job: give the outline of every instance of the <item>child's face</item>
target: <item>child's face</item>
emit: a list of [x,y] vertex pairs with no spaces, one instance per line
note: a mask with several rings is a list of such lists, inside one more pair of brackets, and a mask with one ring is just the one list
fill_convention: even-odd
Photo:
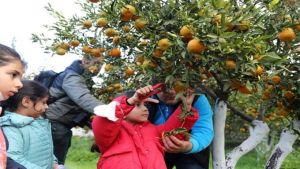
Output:
[[140,104],[135,105],[134,109],[127,115],[126,120],[132,123],[137,123],[146,122],[148,120],[149,112],[143,101],[139,103]]
[[23,64],[18,60],[12,60],[11,62],[6,65],[2,66],[0,66],[0,101],[8,99],[11,95],[12,96],[23,86],[21,80],[22,75],[24,72]]
[[47,103],[48,97],[44,97],[46,98],[43,98],[35,102],[34,102],[30,100],[30,101],[27,107],[28,108],[27,115],[27,116],[31,117],[36,118],[40,116],[45,112],[48,107]]

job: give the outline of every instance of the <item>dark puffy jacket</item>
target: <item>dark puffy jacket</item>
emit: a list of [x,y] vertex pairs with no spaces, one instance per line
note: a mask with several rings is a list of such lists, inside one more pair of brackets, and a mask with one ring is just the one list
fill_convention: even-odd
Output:
[[87,87],[85,82],[81,75],[83,74],[84,70],[81,64],[81,60],[76,60],[68,67],[64,71],[60,73],[54,81],[52,87],[50,87],[50,95],[58,99],[54,103],[50,104],[48,109],[45,114],[47,118],[51,121],[55,121],[63,123],[71,127],[75,126],[74,119],[76,119],[84,112],[93,113],[93,109],[97,106],[102,104],[92,95]]

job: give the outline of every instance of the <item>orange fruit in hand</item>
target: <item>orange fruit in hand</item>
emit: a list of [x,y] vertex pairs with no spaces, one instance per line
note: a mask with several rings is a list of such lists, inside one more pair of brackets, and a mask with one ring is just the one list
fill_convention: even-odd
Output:
[[205,47],[202,42],[198,39],[194,39],[196,38],[193,39],[188,42],[187,48],[189,52],[194,53],[200,53],[204,51],[205,49]]
[[226,68],[229,70],[234,70],[236,67],[236,63],[234,61],[230,60],[226,60]]
[[278,35],[279,40],[283,42],[289,42],[295,39],[296,35],[292,28],[286,28],[282,30]]
[[109,53],[110,56],[115,57],[120,57],[121,56],[121,52],[120,49],[116,48],[113,48]]
[[171,44],[167,38],[163,38],[165,39],[162,39],[158,41],[158,45],[159,49],[165,51],[163,50],[167,50],[170,46]]

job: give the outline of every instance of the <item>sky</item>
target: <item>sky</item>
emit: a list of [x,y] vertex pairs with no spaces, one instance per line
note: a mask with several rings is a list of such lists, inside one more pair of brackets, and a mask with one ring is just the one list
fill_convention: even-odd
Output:
[[50,2],[54,9],[63,13],[63,16],[70,17],[77,12],[75,11],[80,11],[80,7],[74,3],[77,0],[20,0],[16,1],[12,0],[0,0],[0,43],[8,46],[12,47],[12,43],[15,39],[15,43],[16,50],[28,64],[28,69],[26,70],[26,74],[37,72],[43,69],[52,69],[58,72],[62,70],[71,63],[74,59],[78,59],[78,56],[70,55],[59,56],[57,55],[51,56],[51,54],[45,54],[41,48],[39,44],[31,42],[31,34],[36,33],[38,34],[46,31],[46,29],[42,26],[45,24],[49,24],[53,23],[54,19],[50,16],[48,12],[44,7]]

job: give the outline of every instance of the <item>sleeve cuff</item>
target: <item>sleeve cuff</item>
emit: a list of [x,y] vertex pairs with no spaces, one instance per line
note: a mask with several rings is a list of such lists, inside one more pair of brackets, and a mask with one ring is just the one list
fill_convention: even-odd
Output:
[[184,154],[190,154],[198,152],[197,151],[198,148],[199,150],[199,146],[198,141],[195,141],[197,140],[191,137],[190,140],[190,141],[192,144],[192,149]]
[[94,110],[94,114],[96,114],[98,116],[104,117],[112,121],[117,121],[118,119],[115,114],[116,110],[116,106],[120,105],[119,104],[118,102],[114,101],[113,101],[107,105],[100,105],[95,107]]

